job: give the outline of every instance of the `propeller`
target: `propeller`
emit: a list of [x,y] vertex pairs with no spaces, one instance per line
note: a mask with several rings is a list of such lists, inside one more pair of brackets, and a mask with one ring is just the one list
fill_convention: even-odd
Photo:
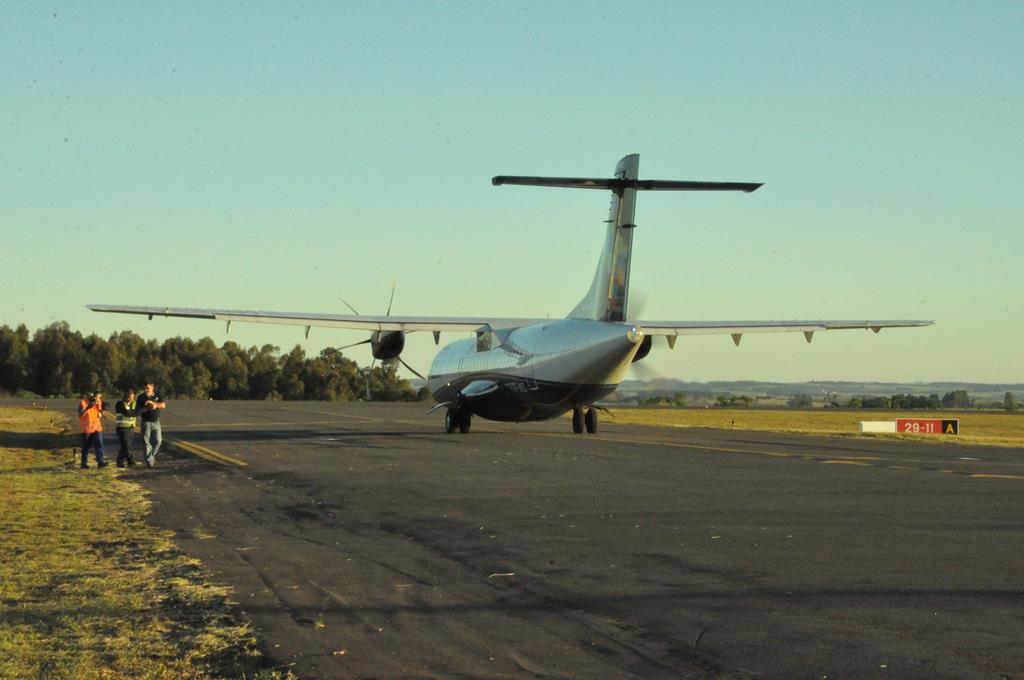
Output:
[[645,382],[649,382],[668,377],[649,364],[639,361],[631,364],[629,368],[634,379],[640,380]]
[[[404,346],[404,331],[374,331],[369,338],[337,348],[341,350],[370,343],[373,348],[372,360],[367,372],[367,401],[372,398],[370,390],[370,379],[378,357],[378,351],[382,351],[382,345],[388,344],[387,350],[398,352],[392,357],[382,359],[382,364],[391,367],[399,363],[416,376],[422,379],[426,379],[423,375],[414,369],[400,357],[400,353]],[[390,316],[396,291],[396,281],[393,281],[385,316]],[[339,295],[338,299],[357,316],[362,316],[356,309]]]
[[[650,351],[653,340],[649,335],[644,341],[647,346],[641,348],[642,354],[638,353],[639,358],[630,365],[630,370],[634,379],[650,382],[667,376],[650,365],[642,361]],[[628,321],[634,322],[643,316],[649,297],[645,291],[636,290],[630,292],[628,311]]]
[[408,370],[414,374],[421,379],[427,380],[427,378],[414,369],[406,362],[400,357],[397,357],[397,360]]

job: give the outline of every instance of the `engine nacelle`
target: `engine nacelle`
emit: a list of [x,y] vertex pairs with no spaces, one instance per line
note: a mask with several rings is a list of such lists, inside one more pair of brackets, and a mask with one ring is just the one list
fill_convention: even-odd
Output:
[[636,362],[646,357],[650,353],[652,346],[653,336],[649,335],[645,335],[641,342],[637,351],[632,360],[632,362]]
[[371,334],[370,341],[373,357],[379,360],[384,360],[393,359],[399,356],[404,349],[405,339],[405,332],[401,331],[376,331]]

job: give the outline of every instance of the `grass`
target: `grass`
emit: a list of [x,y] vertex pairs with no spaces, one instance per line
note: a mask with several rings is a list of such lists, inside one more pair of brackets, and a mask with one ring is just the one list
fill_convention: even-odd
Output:
[[0,678],[39,678],[187,680],[206,678],[285,678],[291,675],[264,668],[253,630],[231,617],[228,589],[210,584],[198,562],[180,553],[168,535],[147,525],[148,503],[138,485],[120,480],[115,468],[79,470],[72,459],[76,436],[65,432],[65,421],[51,410],[0,408],[0,674]]
[[[920,412],[827,410],[683,408],[613,408],[615,423],[695,428],[704,427],[711,428],[835,435],[849,435],[922,440],[1013,447],[1024,447],[1024,414],[965,411]],[[893,420],[898,417],[960,419],[960,436],[915,435],[858,435],[858,422],[868,420],[874,421]]]

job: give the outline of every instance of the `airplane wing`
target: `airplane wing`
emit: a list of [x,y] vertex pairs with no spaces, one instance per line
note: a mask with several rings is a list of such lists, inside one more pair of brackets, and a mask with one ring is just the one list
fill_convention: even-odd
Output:
[[317,327],[340,328],[373,331],[432,331],[436,332],[475,331],[485,327],[495,329],[513,328],[543,322],[548,319],[523,319],[488,317],[438,317],[347,315],[214,309],[161,307],[131,306],[93,304],[87,306],[91,311],[142,315],[150,317],[170,317],[218,320],[230,323],[234,321],[289,325],[307,327]]
[[935,321],[925,320],[804,320],[782,321],[649,321],[638,320],[631,322],[643,329],[646,334],[668,336],[670,345],[673,345],[677,335],[729,334],[738,346],[741,335],[748,333],[789,332],[803,332],[808,343],[813,335],[817,331],[852,329],[869,329],[877,333],[883,328],[906,327],[916,327],[932,325]]

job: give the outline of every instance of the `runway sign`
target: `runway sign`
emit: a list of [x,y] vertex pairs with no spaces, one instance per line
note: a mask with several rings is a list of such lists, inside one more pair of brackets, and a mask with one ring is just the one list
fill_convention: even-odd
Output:
[[896,429],[898,433],[926,434],[958,435],[959,431],[959,420],[955,419],[912,419],[898,418],[896,421]]
[[859,421],[859,429],[860,433],[897,433],[895,422],[891,421]]

